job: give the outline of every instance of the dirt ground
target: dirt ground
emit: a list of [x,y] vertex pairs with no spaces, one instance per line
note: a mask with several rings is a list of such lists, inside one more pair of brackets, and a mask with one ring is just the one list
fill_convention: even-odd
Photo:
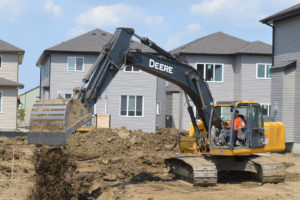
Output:
[[[300,158],[289,153],[281,154],[277,153],[268,155],[285,164],[287,177],[285,183],[273,184],[262,184],[255,180],[239,174],[230,174],[222,175],[217,185],[212,187],[195,187],[185,181],[176,179],[165,170],[163,159],[175,155],[178,151],[176,144],[179,131],[174,129],[161,129],[155,133],[144,133],[140,131],[129,131],[125,128],[120,129],[96,129],[88,133],[79,133],[69,136],[67,147],[54,148],[34,145],[28,145],[25,136],[12,139],[0,137],[0,200],[20,200],[33,198],[32,192],[38,189],[44,193],[51,190],[57,192],[71,190],[67,195],[73,195],[71,199],[124,200],[130,199],[137,200],[143,199],[150,200],[160,200],[203,199],[228,199],[235,200],[245,198],[249,200],[270,199],[300,199]],[[60,199],[49,196],[43,199]],[[56,174],[55,178],[50,177],[51,173]],[[52,184],[59,182],[58,178],[64,180],[58,184]],[[37,165],[38,161],[43,162],[43,165]],[[62,166],[71,166],[71,168],[66,168]],[[35,185],[38,179],[39,184]],[[65,171],[61,173],[63,167]]]

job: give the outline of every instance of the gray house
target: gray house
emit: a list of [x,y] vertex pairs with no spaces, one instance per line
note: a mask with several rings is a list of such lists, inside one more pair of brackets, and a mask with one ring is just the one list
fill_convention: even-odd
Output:
[[[221,32],[216,32],[186,44],[171,51],[185,57],[189,64],[197,69],[207,81],[215,101],[251,100],[256,101],[262,104],[264,114],[269,116],[271,101],[271,75],[270,70],[272,61],[271,58],[272,49],[271,45],[258,41],[251,42],[240,39]],[[173,88],[174,99],[181,103],[177,106],[181,108],[177,116],[173,116],[176,128],[188,129],[190,125],[190,120],[186,108],[186,104],[182,95],[178,94]]]
[[271,112],[271,116],[274,116],[275,120],[282,121],[285,125],[287,148],[296,153],[300,153],[300,124],[296,122],[299,116],[300,118],[300,108],[297,102],[300,102],[300,39],[300,4],[296,5],[281,11],[261,20],[261,22],[272,27],[273,31],[273,66],[271,70],[272,72],[272,86],[271,101],[272,107]]
[[2,40],[0,40],[0,131],[7,131],[16,130],[17,114],[17,99],[18,89],[24,87],[22,84],[18,83],[18,75],[19,65],[22,63],[24,55],[24,50],[17,47]]
[[[40,67],[40,90],[42,99],[51,99],[56,98],[59,94],[66,98],[71,98],[73,92],[73,88],[80,85],[83,77],[93,64],[98,56],[104,45],[111,39],[112,34],[96,29],[89,32],[45,50],[43,52],[37,62],[37,66]],[[156,94],[158,78],[131,66],[124,66],[124,69],[119,72],[98,101],[94,108],[94,113],[111,114],[110,127],[117,128],[124,126],[130,129],[141,129],[148,132],[154,132],[156,119],[157,115]],[[144,52],[153,53],[153,50],[137,42],[132,41],[131,48],[137,48]]]
[[[208,81],[216,101],[219,100],[238,100],[242,99],[251,100],[256,100],[265,105],[265,113],[268,114],[270,102],[270,91],[271,86],[269,69],[271,65],[271,46],[258,41],[254,42],[248,42],[219,32],[199,39],[176,49],[172,52],[185,56],[190,64],[202,72],[204,76]],[[173,84],[130,66],[124,66],[123,70],[119,72],[98,101],[94,108],[94,113],[110,114],[111,120],[110,124],[112,128],[116,128],[124,126],[130,129],[141,129],[148,132],[154,132],[156,128],[165,127],[174,127],[180,129],[188,129],[190,124],[190,120],[187,113],[182,91]],[[111,34],[98,29],[94,30],[45,50],[37,61],[37,66],[40,66],[41,80],[41,99],[56,98],[59,94],[66,98],[71,98],[73,88],[80,85],[81,79],[95,61],[102,48],[111,38]],[[154,53],[151,49],[137,42],[132,42],[131,48],[138,48],[145,52]]]

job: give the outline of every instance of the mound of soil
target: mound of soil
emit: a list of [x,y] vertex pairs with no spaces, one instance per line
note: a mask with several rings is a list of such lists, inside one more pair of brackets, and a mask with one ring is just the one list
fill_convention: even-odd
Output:
[[164,159],[178,150],[177,145],[177,140],[179,131],[175,129],[161,129],[154,133],[145,133],[141,131],[130,131],[125,128],[119,129],[96,129],[87,133],[79,133],[72,135],[68,138],[68,146],[57,148],[38,147],[33,156],[34,167],[36,172],[34,179],[35,184],[30,193],[29,199],[70,199],[74,198],[79,199],[86,199],[99,196],[101,190],[107,186],[122,183],[138,183],[146,181],[159,181],[161,175],[165,173],[164,163]]

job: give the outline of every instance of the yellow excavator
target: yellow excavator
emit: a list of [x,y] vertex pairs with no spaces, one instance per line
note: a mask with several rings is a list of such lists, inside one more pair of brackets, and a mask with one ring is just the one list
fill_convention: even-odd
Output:
[[[91,120],[91,109],[116,74],[126,66],[130,65],[175,84],[183,89],[191,121],[189,136],[180,137],[179,144],[182,154],[165,160],[168,170],[196,185],[213,185],[217,183],[218,171],[247,171],[255,173],[261,181],[275,183],[284,181],[284,165],[260,154],[271,152],[279,152],[285,150],[285,135],[283,122],[264,122],[261,107],[256,101],[234,101],[214,102],[207,83],[198,71],[188,65],[184,57],[173,55],[161,48],[148,38],[140,37],[130,28],[117,28],[110,42],[106,44],[96,61],[84,77],[81,86],[74,88],[74,94],[72,100],[66,100],[62,98],[53,100],[41,100],[35,103],[32,109],[28,140],[31,144],[54,145],[65,145],[67,141],[67,136],[71,134],[78,128]],[[137,37],[144,44],[155,50],[156,54],[146,54],[137,49],[129,49],[132,37]],[[234,125],[236,116],[242,118],[244,126],[236,132]],[[201,121],[197,121],[194,113],[193,106],[197,109]]]

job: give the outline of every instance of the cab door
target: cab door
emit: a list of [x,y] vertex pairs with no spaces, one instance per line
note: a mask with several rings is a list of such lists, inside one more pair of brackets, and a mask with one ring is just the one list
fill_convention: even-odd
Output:
[[262,115],[261,108],[259,104],[250,104],[250,115],[249,119],[250,121],[249,125],[250,129],[250,148],[256,148],[263,147],[265,138],[264,135],[264,128]]

